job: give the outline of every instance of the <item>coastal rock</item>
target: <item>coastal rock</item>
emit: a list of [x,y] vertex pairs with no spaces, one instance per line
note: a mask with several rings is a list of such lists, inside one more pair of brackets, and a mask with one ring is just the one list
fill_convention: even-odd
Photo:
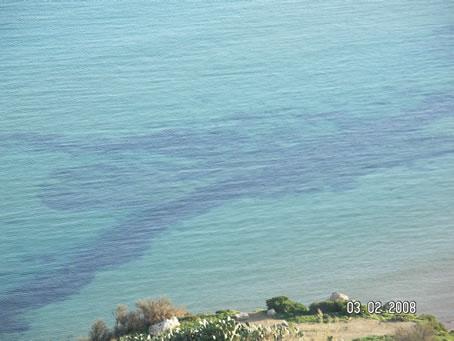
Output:
[[328,300],[331,301],[348,301],[349,299],[350,298],[346,295],[342,293],[338,292],[333,292]]
[[158,335],[163,333],[169,330],[171,330],[180,325],[179,321],[178,321],[177,317],[173,317],[170,319],[168,319],[156,324],[152,325],[149,329],[149,333],[152,335]]
[[246,313],[237,313],[239,314],[234,314],[233,317],[235,320],[241,321],[245,320],[249,318],[249,315]]
[[275,309],[269,309],[267,312],[267,316],[270,317],[274,317],[274,316],[276,313]]

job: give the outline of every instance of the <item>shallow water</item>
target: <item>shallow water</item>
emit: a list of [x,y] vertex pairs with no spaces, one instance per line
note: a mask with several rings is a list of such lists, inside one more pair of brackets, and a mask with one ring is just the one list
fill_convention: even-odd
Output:
[[0,340],[72,340],[86,334],[91,323],[101,316],[112,322],[112,309],[119,303],[132,303],[141,297],[167,295],[196,313],[229,307],[249,311],[263,306],[266,299],[281,293],[306,303],[327,297],[335,289],[362,300],[417,300],[419,311],[434,314],[445,322],[454,320],[454,251],[454,213],[454,81],[454,3],[442,1],[347,2],[334,0],[328,3],[283,1],[81,2],[24,2],[4,1],[0,3],[0,189]]

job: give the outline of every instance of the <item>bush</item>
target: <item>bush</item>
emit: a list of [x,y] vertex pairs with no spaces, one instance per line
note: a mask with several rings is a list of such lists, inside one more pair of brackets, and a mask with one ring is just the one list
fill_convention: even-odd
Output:
[[347,303],[343,301],[323,301],[321,302],[315,302],[310,305],[309,309],[311,314],[315,314],[320,310],[324,313],[342,313],[343,315],[347,315]]
[[136,311],[127,311],[127,306],[123,305],[118,305],[115,317],[116,322],[114,332],[117,337],[131,333],[136,332],[136,333],[147,332],[150,326],[152,325],[173,317],[181,317],[185,315],[185,309],[180,307],[173,306],[171,300],[164,297],[162,297],[156,300],[146,299],[140,300],[136,302]]
[[115,314],[115,325],[113,331],[110,331],[103,320],[99,320],[94,323],[90,332],[89,341],[109,341],[114,337],[118,338],[124,335],[134,333],[147,333],[150,326],[154,324],[173,317],[180,317],[185,315],[185,309],[181,307],[177,307],[173,306],[171,300],[164,297],[162,297],[156,300],[147,299],[136,301],[136,310],[132,311],[128,311],[128,307],[124,305],[118,305]]
[[400,328],[395,332],[394,337],[397,341],[435,341],[435,333],[434,329],[427,324],[418,324],[411,328],[404,329]]
[[220,310],[216,311],[216,318],[223,319],[228,319],[226,318],[231,317],[235,314],[240,313],[241,312],[237,310],[225,309],[224,310]]
[[115,320],[114,335],[117,337],[134,332],[144,332],[148,329],[145,321],[140,314],[136,311],[128,311],[128,307],[124,305],[118,305],[115,315]]
[[147,326],[147,328],[152,325],[173,317],[181,317],[185,315],[186,311],[183,307],[176,307],[172,305],[172,301],[165,297],[161,297],[156,300],[144,299],[136,302],[136,307],[139,313]]
[[278,296],[267,300],[266,303],[268,309],[275,309],[276,313],[284,315],[289,316],[301,315],[308,314],[308,310],[305,305],[291,300],[285,296]]
[[111,340],[113,336],[111,332],[107,327],[105,322],[101,319],[98,319],[92,326],[89,335],[89,340],[92,341],[109,341]]
[[364,316],[368,315],[366,306],[361,304],[360,313],[351,313],[351,314],[347,312],[347,301],[323,301],[317,302],[312,303],[309,307],[310,314],[316,314],[319,310],[325,314],[335,314],[339,316],[344,316],[348,317],[353,316]]

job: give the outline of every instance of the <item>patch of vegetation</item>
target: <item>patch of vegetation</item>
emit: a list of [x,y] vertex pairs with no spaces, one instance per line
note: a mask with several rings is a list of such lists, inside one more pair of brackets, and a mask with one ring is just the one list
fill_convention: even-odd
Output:
[[[327,301],[315,302],[310,305],[308,310],[306,310],[304,305],[293,301],[285,296],[279,296],[266,301],[268,308],[272,308],[276,310],[275,318],[284,319],[292,323],[333,323],[336,321],[348,321],[355,317],[371,318],[382,321],[399,322],[415,322],[420,326],[413,336],[418,334],[425,333],[429,330],[433,330],[433,340],[438,341],[454,341],[454,332],[448,332],[444,326],[431,315],[418,315],[409,313],[391,314],[384,309],[378,314],[368,314],[366,306],[361,305],[361,313],[357,314],[347,314],[347,302],[343,301]],[[369,340],[377,340],[386,341],[395,340],[397,336],[372,336],[368,338],[364,338],[364,341]],[[299,305],[305,308],[298,309]],[[426,338],[431,338],[424,334]]]
[[347,311],[346,302],[342,301],[322,301],[320,302],[316,302],[312,303],[309,307],[309,310],[311,314],[317,314],[319,310],[323,312],[324,314],[329,313],[343,313]]
[[[337,318],[338,320],[345,321],[352,317],[359,316],[364,316],[368,313],[350,314],[347,313],[347,302],[341,301],[329,301],[315,302],[310,305],[309,309],[303,304],[293,301],[285,296],[277,296],[279,297],[274,297],[266,301],[268,309],[274,309],[276,312],[275,318],[284,319],[291,322],[302,323],[316,323],[320,322],[319,312],[322,312],[323,322],[329,322]],[[366,307],[362,305],[362,310],[366,311]]]
[[280,325],[271,327],[265,327],[239,323],[229,318],[225,320],[208,321],[204,320],[200,321],[196,327],[183,329],[177,328],[173,330],[152,338],[145,334],[122,337],[120,341],[147,341],[151,340],[156,341],[192,341],[219,340],[221,341],[234,340],[255,341],[260,340],[264,341],[279,340],[301,340],[303,335],[301,331],[297,329]]
[[215,316],[216,314],[216,318],[222,319],[226,319],[230,317],[230,318],[235,314],[237,314],[241,312],[237,310],[227,309],[223,309],[225,310],[220,310],[216,311]]
[[115,324],[113,334],[117,337],[135,332],[147,332],[147,324],[138,311],[128,311],[128,307],[125,305],[118,305],[115,314]]
[[[454,332],[448,332],[442,323],[438,321],[435,317],[431,315],[427,315],[405,314],[391,314],[387,312],[384,312],[380,314],[368,314],[363,317],[376,319],[381,321],[402,322],[414,322],[418,324],[423,326],[424,330],[412,331],[422,333],[425,329],[427,332],[427,326],[433,330],[433,340],[442,341],[454,341]],[[429,336],[425,336],[426,338]]]
[[309,313],[308,309],[305,305],[291,300],[285,296],[278,296],[270,299],[266,300],[266,304],[269,309],[273,309],[281,316],[289,316],[304,315]]
[[400,329],[394,336],[397,341],[405,341],[409,340],[416,341],[454,341],[454,331],[448,332],[442,323],[437,320],[434,316],[424,314],[419,316],[413,316],[412,321],[417,323],[414,327],[406,330]]
[[419,316],[414,320],[420,325],[423,326],[428,327],[434,330],[435,340],[440,341],[454,341],[454,331],[448,332],[448,331],[443,324],[436,319],[433,315],[428,315],[424,314]]
[[[171,341],[238,340],[253,341],[284,340],[300,340],[302,333],[294,327],[294,323],[318,323],[329,326],[339,326],[339,321],[348,321],[356,316],[375,319],[383,321],[409,321],[416,322],[416,327],[399,330],[394,336],[372,336],[353,340],[358,341],[454,341],[454,332],[448,332],[444,326],[431,315],[399,314],[390,314],[384,310],[379,314],[348,314],[346,308],[348,302],[336,301],[325,301],[312,303],[309,308],[284,296],[277,296],[266,301],[268,309],[276,309],[276,318],[288,320],[290,327],[282,326],[264,327],[238,322],[232,319],[232,315],[240,312],[232,309],[219,310],[214,313],[192,314],[172,305],[170,300],[166,298],[155,300],[146,299],[136,302],[136,309],[129,312],[127,306],[118,306],[115,315],[115,326],[111,331],[102,320],[96,321],[92,327],[87,341],[109,341],[113,340],[128,341]],[[179,317],[180,326],[157,337],[148,336],[148,330],[151,325],[173,317]],[[323,340],[335,337],[325,333]],[[362,310],[367,311],[363,305]]]
[[104,320],[100,319],[98,319],[92,326],[91,330],[89,334],[89,340],[92,341],[110,341],[113,337],[112,333],[107,326]]
[[362,338],[358,338],[351,340],[354,341],[395,341],[395,339],[393,336],[389,335],[386,335],[382,336],[370,336]]
[[179,318],[180,325],[180,329],[194,328],[198,325],[200,321],[206,320],[212,322],[229,318],[232,318],[233,315],[240,312],[237,310],[226,309],[224,310],[219,310],[214,313],[205,313],[197,314],[187,313],[182,317]]
[[325,314],[319,315],[321,314],[311,315],[302,315],[290,317],[287,318],[287,321],[294,323],[332,323],[337,321],[341,322],[342,321],[348,322],[347,321],[351,320],[351,317],[339,314],[335,314],[331,313],[333,314]]
[[404,329],[405,328],[399,328],[396,332],[394,336],[396,341],[436,341],[435,335],[435,331],[430,325],[424,324],[418,324],[413,327]]
[[361,316],[365,318],[375,319],[381,321],[407,322],[416,321],[417,317],[417,315],[408,313],[409,314],[391,314],[387,312],[383,312],[379,314],[371,314],[367,313],[362,315]]
[[185,315],[185,309],[181,307],[177,307],[173,306],[171,300],[164,297],[155,300],[147,299],[140,300],[136,302],[136,310],[128,311],[128,307],[124,305],[119,305],[116,310],[115,315],[115,325],[113,330],[108,329],[104,321],[100,319],[94,323],[91,329],[88,339],[90,341],[108,341],[126,335],[137,333],[147,333],[150,326],[154,324],[173,317],[181,317]]
[[429,326],[435,330],[435,332],[442,333],[447,333],[447,330],[442,323],[437,320],[434,315],[428,315],[424,314],[419,316],[418,316],[416,320],[423,324],[425,324]]

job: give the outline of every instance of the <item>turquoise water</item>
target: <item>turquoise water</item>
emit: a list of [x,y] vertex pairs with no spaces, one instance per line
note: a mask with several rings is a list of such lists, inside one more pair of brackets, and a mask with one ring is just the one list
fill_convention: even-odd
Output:
[[263,307],[266,299],[281,293],[306,303],[325,298],[335,289],[362,300],[416,299],[419,312],[433,313],[445,322],[454,321],[454,218],[454,3],[449,1],[208,1],[4,1],[0,2],[0,340],[73,340],[86,334],[91,323],[101,316],[111,323],[114,305],[165,294],[195,313],[230,307],[248,311]]

